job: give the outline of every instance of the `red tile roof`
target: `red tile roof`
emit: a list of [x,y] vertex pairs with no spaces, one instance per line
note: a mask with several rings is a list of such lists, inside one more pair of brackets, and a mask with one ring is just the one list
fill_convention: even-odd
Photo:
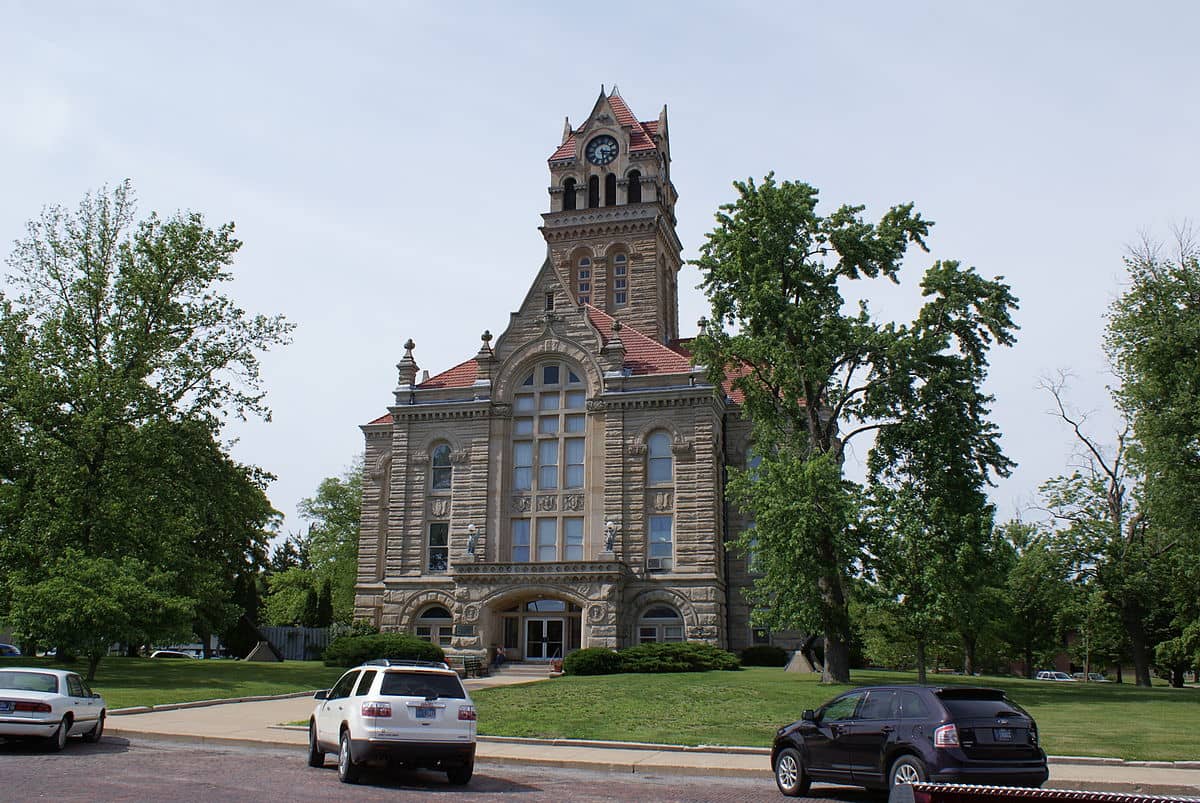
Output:
[[[658,342],[627,325],[623,324],[618,335],[625,349],[625,365],[636,375],[644,375],[686,372],[690,370],[690,361],[686,356]],[[603,344],[607,344],[612,337],[612,326],[614,319],[605,313],[589,304],[585,306],[590,322],[600,332]]]
[[392,422],[392,415],[389,413],[387,413],[374,420],[370,421],[367,425],[386,424]]
[[[647,121],[639,122],[619,95],[614,93],[608,97],[619,124],[630,131],[629,151],[633,152],[638,151],[652,150],[656,147],[653,136],[658,133],[658,121]],[[577,137],[572,133],[565,142],[561,144],[549,158],[549,161],[576,158]]]
[[474,357],[422,382],[416,386],[422,389],[459,388],[472,386],[477,378],[477,363]]

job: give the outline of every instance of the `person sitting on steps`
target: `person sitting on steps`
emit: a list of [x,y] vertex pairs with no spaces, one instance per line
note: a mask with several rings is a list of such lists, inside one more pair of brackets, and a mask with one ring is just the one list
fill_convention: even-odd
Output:
[[499,668],[507,659],[505,648],[503,644],[501,644],[496,646],[493,656],[492,663],[493,668]]

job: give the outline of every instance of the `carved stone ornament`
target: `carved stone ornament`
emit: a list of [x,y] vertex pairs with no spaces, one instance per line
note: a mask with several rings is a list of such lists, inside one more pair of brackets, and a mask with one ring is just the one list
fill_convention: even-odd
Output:
[[495,403],[492,407],[492,413],[494,417],[501,418],[512,418],[512,405],[505,403]]
[[432,500],[431,505],[431,512],[434,518],[446,518],[449,516],[451,507],[451,499],[447,497],[437,497]]
[[606,410],[607,404],[603,399],[588,399],[586,402],[586,410],[589,412],[602,412]]
[[452,451],[450,457],[452,465],[453,464],[459,465],[468,462],[470,458],[470,449],[463,449]]
[[513,496],[511,502],[511,508],[513,512],[521,513],[524,512],[529,512],[531,508],[531,497],[527,496]]
[[658,512],[670,511],[673,507],[673,500],[674,492],[667,490],[653,492],[652,501],[653,509]]
[[647,446],[643,443],[638,442],[636,443],[631,443],[628,447],[627,452],[630,457],[644,457],[647,453]]
[[466,622],[471,623],[475,622],[479,619],[480,609],[478,605],[470,604],[463,609],[463,618]]
[[582,511],[584,507],[584,496],[581,494],[568,494],[563,497],[563,510],[568,511]]
[[557,510],[558,502],[557,496],[553,495],[538,495],[536,502],[536,510],[539,512],[552,512]]
[[679,458],[691,458],[694,454],[694,442],[677,436],[672,443],[671,447],[674,454]]
[[607,606],[604,604],[593,604],[588,607],[587,615],[589,623],[598,624],[604,620],[607,612]]
[[411,456],[411,460],[412,464],[419,466],[429,465],[430,456],[422,451]]

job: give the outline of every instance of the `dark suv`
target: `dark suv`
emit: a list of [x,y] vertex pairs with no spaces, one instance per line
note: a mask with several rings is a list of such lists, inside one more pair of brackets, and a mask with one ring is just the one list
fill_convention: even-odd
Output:
[[1040,787],[1048,777],[1046,754],[1039,746],[1035,720],[999,690],[974,687],[885,686],[861,688],[846,692],[777,732],[771,758],[777,784],[783,795],[798,796],[807,792],[813,780],[882,789],[918,781]]

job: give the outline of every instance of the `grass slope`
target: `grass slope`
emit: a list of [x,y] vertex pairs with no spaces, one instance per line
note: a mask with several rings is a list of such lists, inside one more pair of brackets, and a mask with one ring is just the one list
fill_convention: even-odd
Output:
[[[768,746],[777,728],[797,718],[805,708],[815,708],[848,686],[822,686],[814,676],[785,673],[780,669],[756,668],[733,672],[565,677],[546,682],[481,690],[472,695],[479,709],[479,732],[490,735],[597,739],[668,743]],[[1200,731],[1193,726],[1200,718],[1200,689],[1138,688],[1125,684],[1050,683],[1009,678],[931,677],[932,685],[971,684],[1002,688],[1037,719],[1044,747],[1051,755],[1093,755],[1145,760],[1187,760],[1200,755]],[[914,674],[858,670],[851,675],[854,685],[915,683]]]

